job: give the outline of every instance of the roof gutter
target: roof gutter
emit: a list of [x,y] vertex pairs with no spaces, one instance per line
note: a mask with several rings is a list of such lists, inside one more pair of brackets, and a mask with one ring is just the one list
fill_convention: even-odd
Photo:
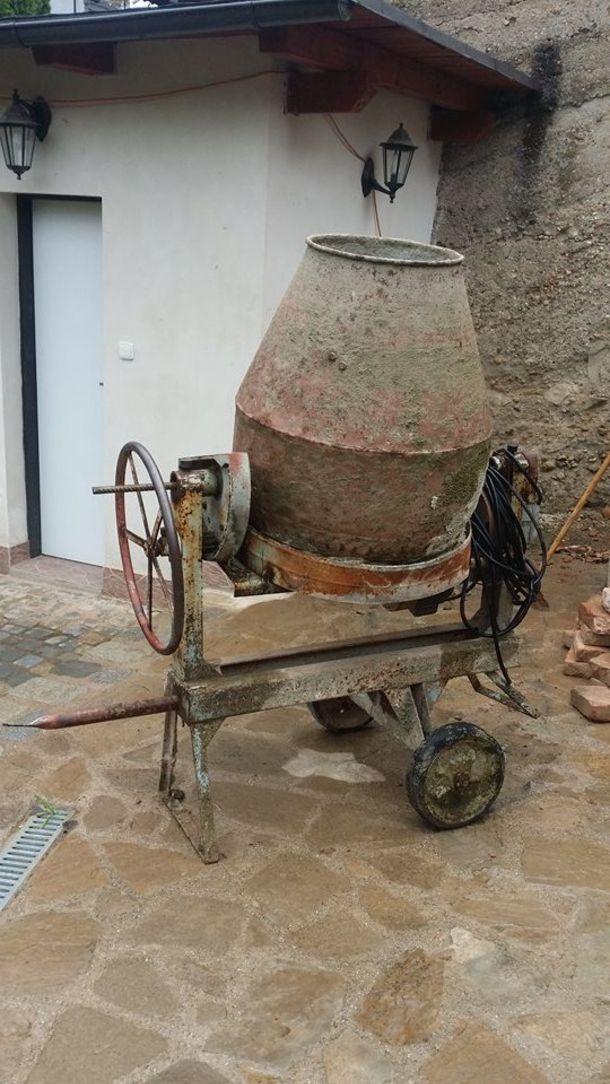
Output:
[[100,41],[128,41],[189,36],[218,32],[257,31],[276,26],[346,20],[351,18],[352,0],[219,0],[221,2],[189,5],[184,4],[158,9],[106,11],[102,14],[60,15],[0,20],[0,47],[19,47],[28,48],[48,44],[86,43]]

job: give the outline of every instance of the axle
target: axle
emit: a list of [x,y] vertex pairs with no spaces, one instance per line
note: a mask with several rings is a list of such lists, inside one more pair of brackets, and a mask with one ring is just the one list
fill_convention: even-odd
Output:
[[[105,486],[92,486],[92,494],[97,495],[107,495],[121,493],[133,493],[156,492],[156,486],[151,483],[118,484]],[[204,470],[200,472],[198,489],[205,496],[215,496],[218,491],[218,480],[212,470]],[[177,492],[180,488],[180,484],[177,480],[162,483],[165,489],[172,492]]]

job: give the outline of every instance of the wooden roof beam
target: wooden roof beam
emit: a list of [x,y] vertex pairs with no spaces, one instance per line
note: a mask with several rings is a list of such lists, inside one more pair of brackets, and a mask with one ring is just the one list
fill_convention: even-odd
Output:
[[259,34],[260,51],[303,66],[327,70],[361,72],[373,88],[390,90],[403,95],[425,100],[449,109],[469,111],[479,109],[485,104],[485,94],[474,85],[417,60],[403,58],[387,49],[359,40],[347,33],[309,26],[267,29]]
[[36,65],[48,66],[72,72],[89,75],[110,74],[116,72],[116,48],[113,42],[92,42],[88,43],[76,43],[37,45],[31,48]]
[[369,81],[365,74],[359,71],[328,71],[324,72],[288,72],[286,87],[285,112],[292,115],[330,113],[353,113],[362,110],[375,95],[376,89]]

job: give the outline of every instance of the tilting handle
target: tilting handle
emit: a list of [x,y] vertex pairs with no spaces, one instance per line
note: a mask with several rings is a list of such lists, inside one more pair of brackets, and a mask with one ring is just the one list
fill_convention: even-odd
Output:
[[[180,645],[185,627],[185,616],[191,616],[201,603],[194,600],[193,595],[203,591],[200,566],[203,558],[225,564],[238,553],[243,543],[249,521],[250,503],[250,474],[248,454],[235,452],[224,455],[191,457],[179,460],[179,469],[165,482],[150,452],[138,442],[130,441],[121,449],[117,463],[114,485],[92,487],[95,495],[114,495],[119,547],[127,589],[139,624],[147,640],[159,654],[172,655]],[[154,603],[156,588],[160,588],[171,615],[171,630],[160,635]],[[136,531],[128,527],[126,497],[136,493],[142,523]],[[147,564],[147,575],[136,574],[132,557],[132,547],[140,547]],[[150,519],[142,497],[143,493],[155,493],[157,504],[155,519]],[[165,583],[160,561],[167,557],[171,571],[171,583]],[[148,478],[142,482],[138,476],[136,462],[146,471]],[[185,601],[184,582],[189,587],[189,599]],[[188,636],[189,640],[202,638],[200,632]]]

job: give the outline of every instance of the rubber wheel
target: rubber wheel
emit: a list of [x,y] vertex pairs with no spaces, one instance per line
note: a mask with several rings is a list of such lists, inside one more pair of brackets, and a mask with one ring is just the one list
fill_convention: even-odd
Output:
[[352,701],[350,697],[340,697],[307,703],[309,710],[315,720],[328,731],[334,733],[357,731],[365,728],[371,723],[372,718],[367,712]]
[[444,725],[429,735],[416,751],[406,780],[409,798],[413,806],[426,822],[439,829],[451,829],[465,826],[482,817],[492,806],[500,791],[504,780],[505,756],[502,747],[490,734],[473,724],[464,722]]

